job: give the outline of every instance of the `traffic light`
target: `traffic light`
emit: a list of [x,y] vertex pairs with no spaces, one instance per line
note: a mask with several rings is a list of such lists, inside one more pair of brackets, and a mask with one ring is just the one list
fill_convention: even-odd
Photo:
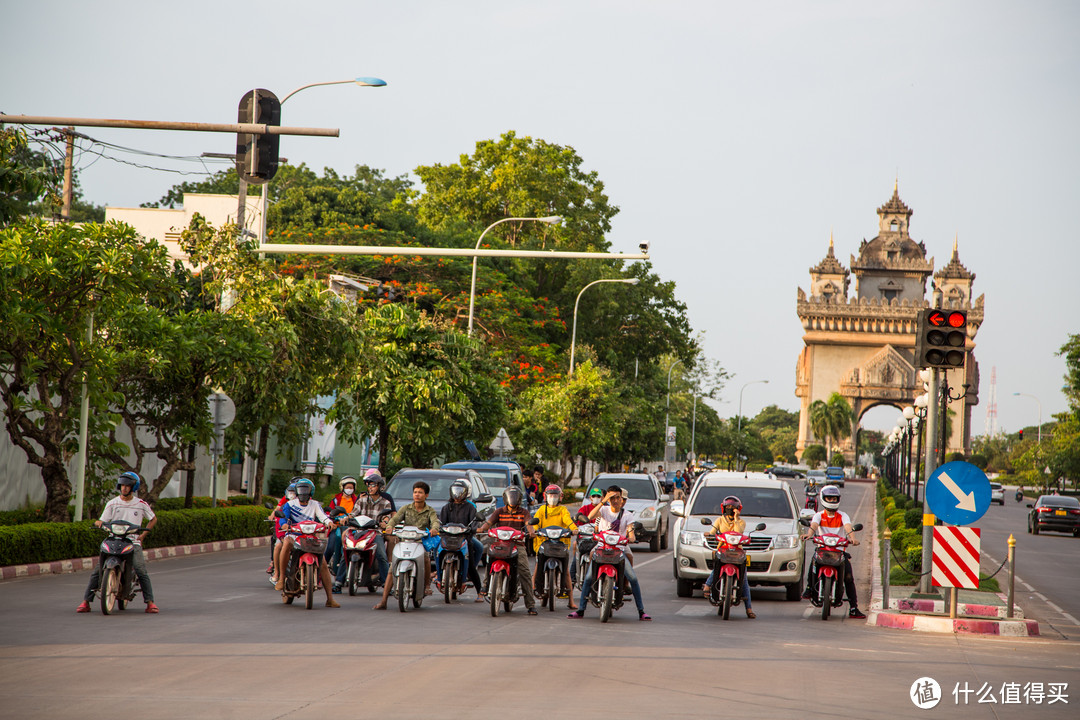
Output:
[[[249,184],[262,184],[267,182],[275,175],[278,165],[280,135],[238,133],[237,138],[236,161],[238,175]],[[247,92],[240,101],[238,111],[238,122],[279,126],[280,122],[280,102],[273,92],[263,89],[256,89]]]
[[1024,433],[1023,429],[1020,429],[1018,434],[1019,436],[1019,441],[1022,442],[1023,440]]
[[966,355],[966,312],[958,310],[924,309],[918,319],[915,352],[915,366],[921,368],[927,367],[946,369],[963,367]]

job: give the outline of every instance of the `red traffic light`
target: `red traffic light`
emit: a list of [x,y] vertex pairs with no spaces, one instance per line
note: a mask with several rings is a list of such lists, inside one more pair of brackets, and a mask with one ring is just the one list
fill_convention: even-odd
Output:
[[927,322],[932,326],[937,327],[941,327],[945,325],[947,321],[946,316],[943,312],[935,311],[928,312],[927,317]]
[[966,317],[965,313],[959,312],[951,312],[948,316],[948,324],[952,327],[956,328],[963,327],[966,323]]

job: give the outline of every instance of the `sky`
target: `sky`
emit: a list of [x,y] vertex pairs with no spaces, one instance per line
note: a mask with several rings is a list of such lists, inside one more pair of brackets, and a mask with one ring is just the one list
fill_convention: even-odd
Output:
[[[283,95],[308,83],[374,76],[389,83],[377,89],[345,85],[311,88],[289,100],[281,112],[284,125],[340,128],[340,138],[282,137],[280,154],[291,162],[348,173],[361,163],[401,176],[421,165],[448,164],[508,130],[574,148],[620,209],[609,237],[615,251],[633,252],[647,240],[657,274],[674,282],[707,354],[733,373],[717,411],[734,416],[741,392],[745,416],[771,404],[798,411],[794,369],[803,344],[795,288],[809,289],[809,268],[824,258],[831,235],[842,264],[877,232],[877,211],[898,184],[900,197],[913,211],[911,233],[942,268],[957,240],[961,262],[975,274],[974,294],[985,294],[986,318],[976,338],[981,404],[972,411],[973,434],[985,432],[992,368],[996,368],[997,428],[1011,432],[1064,410],[1062,344],[1080,329],[1080,218],[1080,4],[1067,0],[949,2],[540,0],[223,3],[5,1],[5,38],[0,47],[0,113],[234,123],[238,99],[254,86]],[[160,198],[172,185],[224,166],[141,156],[90,145],[76,158],[84,196],[96,205],[133,206]],[[234,135],[83,128],[92,138],[168,156],[234,152]],[[895,424],[895,409],[868,413],[863,427],[885,429]],[[126,163],[196,173],[183,175]],[[93,154],[93,147],[127,163]]]

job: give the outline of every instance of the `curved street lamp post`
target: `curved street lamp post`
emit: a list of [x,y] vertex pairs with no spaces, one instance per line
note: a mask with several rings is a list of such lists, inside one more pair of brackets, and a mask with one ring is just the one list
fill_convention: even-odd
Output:
[[[568,376],[572,376],[575,364],[575,355],[576,333],[578,306],[582,295],[588,288],[600,283],[617,283],[635,285],[639,283],[639,278],[624,278],[620,279],[602,279],[596,280],[584,286],[577,296],[575,303],[573,317],[572,336],[569,371]],[[475,267],[475,258],[474,260],[474,269]]]

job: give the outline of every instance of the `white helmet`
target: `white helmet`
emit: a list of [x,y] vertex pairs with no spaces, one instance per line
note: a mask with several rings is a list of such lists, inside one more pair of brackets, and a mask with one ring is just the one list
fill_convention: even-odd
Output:
[[841,496],[839,489],[834,485],[827,485],[820,490],[820,501],[824,508],[831,510],[836,510],[839,508]]

